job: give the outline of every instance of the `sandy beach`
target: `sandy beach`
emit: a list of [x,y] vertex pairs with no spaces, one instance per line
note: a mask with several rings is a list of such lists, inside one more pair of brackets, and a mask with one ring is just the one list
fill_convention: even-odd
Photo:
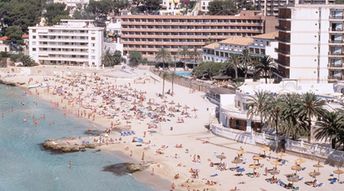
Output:
[[[288,190],[278,184],[293,182],[293,187],[298,187],[298,190],[344,190],[344,184],[340,184],[341,179],[332,184],[328,179],[339,177],[332,172],[338,168],[311,160],[288,154],[277,154],[264,147],[243,144],[214,135],[205,128],[214,118],[211,113],[216,107],[204,97],[205,92],[199,92],[174,84],[174,95],[166,94],[162,98],[162,79],[150,72],[148,68],[134,69],[127,68],[123,69],[119,67],[108,69],[99,70],[87,68],[64,66],[39,66],[30,69],[8,68],[0,69],[0,79],[7,81],[19,83],[32,94],[50,102],[57,109],[62,109],[66,114],[92,121],[97,125],[88,128],[109,131],[109,139],[116,143],[102,146],[101,151],[115,153],[122,152],[124,160],[130,160],[139,162],[150,161],[154,163],[144,172],[140,172],[135,175],[139,180],[151,185],[158,190],[213,190],[228,191],[233,189],[242,190]],[[165,93],[172,89],[171,83],[165,81]],[[134,138],[140,140],[134,142]],[[36,121],[38,126],[40,121]],[[305,182],[309,182],[308,186]]]

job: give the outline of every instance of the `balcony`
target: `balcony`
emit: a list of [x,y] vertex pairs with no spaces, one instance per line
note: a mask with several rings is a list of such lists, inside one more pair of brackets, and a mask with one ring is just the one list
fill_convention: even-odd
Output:
[[344,18],[343,13],[339,14],[332,13],[331,15],[330,13],[330,19],[338,19],[343,20]]
[[282,26],[280,25],[275,27],[277,30],[288,31],[290,32],[290,27],[286,26]]

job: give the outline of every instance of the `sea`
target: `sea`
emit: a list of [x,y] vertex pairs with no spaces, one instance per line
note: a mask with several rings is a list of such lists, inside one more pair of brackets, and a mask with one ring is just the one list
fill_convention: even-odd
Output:
[[[63,112],[52,107],[49,103],[33,96],[26,94],[24,90],[17,87],[12,87],[0,85],[0,191],[150,191],[155,190],[151,187],[138,181],[133,177],[129,175],[117,176],[109,172],[102,171],[104,166],[110,165],[122,162],[119,156],[114,153],[97,152],[90,150],[84,152],[80,152],[64,154],[55,154],[42,150],[41,143],[45,140],[51,138],[59,138],[67,136],[82,136],[85,130],[93,126],[90,122],[75,118],[71,116],[65,116]],[[33,121],[39,121],[36,126]]]

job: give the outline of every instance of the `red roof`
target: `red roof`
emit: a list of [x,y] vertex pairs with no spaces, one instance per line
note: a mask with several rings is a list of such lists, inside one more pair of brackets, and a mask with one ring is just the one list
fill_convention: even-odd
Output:
[[10,39],[6,36],[2,36],[1,38],[0,36],[0,40],[3,41]]
[[28,39],[29,37],[29,35],[27,34],[23,34],[22,37],[24,39]]

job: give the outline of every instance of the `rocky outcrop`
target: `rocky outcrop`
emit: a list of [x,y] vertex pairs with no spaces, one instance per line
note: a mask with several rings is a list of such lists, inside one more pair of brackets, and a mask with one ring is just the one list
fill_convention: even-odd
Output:
[[67,141],[71,139],[65,139],[63,140],[46,140],[42,145],[44,149],[49,150],[55,152],[62,153],[77,152],[81,151],[85,151],[86,148],[92,149],[96,148],[97,145],[95,144],[89,143],[91,144],[72,144]]
[[142,171],[149,167],[150,163],[141,163],[137,164],[133,163],[119,163],[117,164],[106,166],[103,168],[103,171],[111,172],[116,175],[119,176],[120,176],[133,173],[140,171]]
[[2,84],[10,86],[16,86],[16,84],[12,82],[5,81],[0,79],[0,84]]

